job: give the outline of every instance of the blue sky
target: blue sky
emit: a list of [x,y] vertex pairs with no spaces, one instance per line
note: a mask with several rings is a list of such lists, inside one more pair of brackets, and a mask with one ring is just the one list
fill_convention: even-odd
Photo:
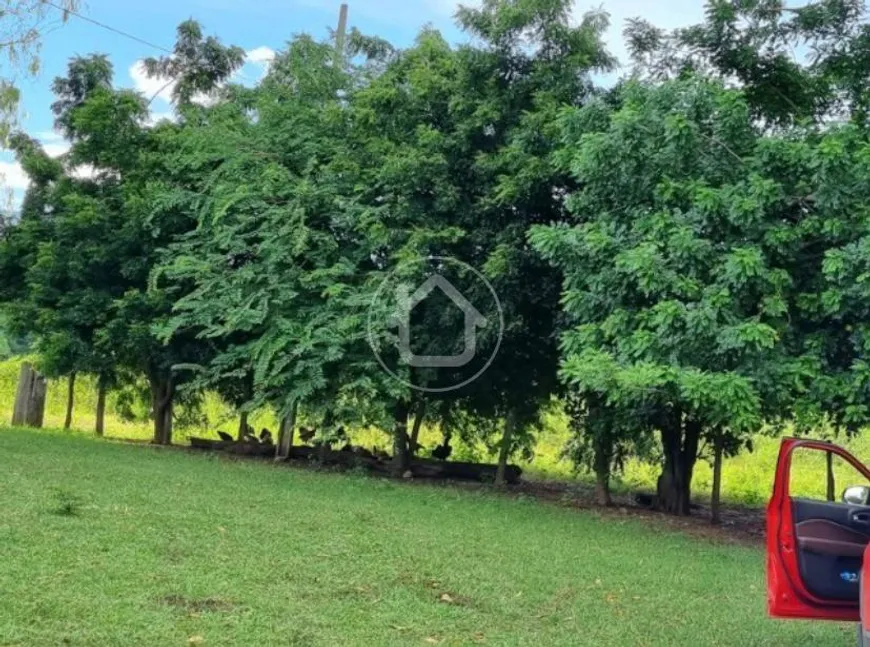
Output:
[[[243,71],[245,78],[257,79],[272,52],[279,50],[296,33],[305,32],[324,38],[337,21],[340,0],[147,0],[133,3],[128,0],[87,0],[81,12],[88,17],[166,48],[172,48],[175,26],[192,16],[203,25],[207,33],[220,37],[223,42],[240,46],[249,52],[249,62]],[[67,146],[52,130],[50,84],[55,77],[64,73],[67,61],[72,56],[96,52],[108,54],[114,64],[116,85],[137,88],[150,98],[162,84],[145,78],[136,68],[137,61],[149,56],[157,56],[162,53],[145,45],[71,16],[68,23],[46,34],[41,54],[42,68],[36,78],[19,81],[22,92],[22,128],[39,138],[50,153],[61,154]],[[452,16],[459,3],[455,0],[348,0],[351,24],[366,33],[379,35],[400,46],[409,44],[423,25],[430,23],[440,29],[453,42],[464,38],[454,24]],[[612,23],[607,43],[613,53],[623,59],[625,53],[620,34],[626,18],[641,16],[662,27],[682,26],[700,21],[703,15],[703,0],[614,0],[602,3],[590,3],[579,0],[574,10],[577,16],[588,10],[602,7],[611,14]],[[0,174],[7,190],[12,192],[14,202],[19,201],[26,186],[26,178],[8,153],[0,153]],[[151,104],[155,115],[171,114],[171,105],[162,96]]]

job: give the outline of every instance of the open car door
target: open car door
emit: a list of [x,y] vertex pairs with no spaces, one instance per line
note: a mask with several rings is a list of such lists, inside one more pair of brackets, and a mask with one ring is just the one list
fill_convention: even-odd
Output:
[[[773,617],[788,618],[821,619],[859,622],[860,578],[864,552],[870,542],[870,488],[870,471],[859,461],[840,447],[820,441],[789,438],[783,440],[778,458],[773,494],[767,510],[767,579],[769,612]],[[813,452],[810,458],[827,467],[826,495],[809,498],[791,490],[794,477],[807,462],[805,452]],[[835,492],[833,460],[850,473],[847,482],[840,484],[849,487],[843,494]]]

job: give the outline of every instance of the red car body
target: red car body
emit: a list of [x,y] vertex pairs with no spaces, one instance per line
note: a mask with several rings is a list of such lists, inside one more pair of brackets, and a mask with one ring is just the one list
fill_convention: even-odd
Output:
[[842,501],[821,501],[806,499],[793,495],[789,490],[793,458],[797,450],[834,454],[856,470],[856,478],[863,477],[870,485],[870,470],[845,450],[827,442],[791,438],[782,441],[777,465],[773,491],[767,510],[767,592],[769,614],[777,618],[810,619],[862,622],[861,643],[870,646],[870,572],[865,573],[865,563],[870,570],[870,557],[864,559],[870,545],[870,507]]

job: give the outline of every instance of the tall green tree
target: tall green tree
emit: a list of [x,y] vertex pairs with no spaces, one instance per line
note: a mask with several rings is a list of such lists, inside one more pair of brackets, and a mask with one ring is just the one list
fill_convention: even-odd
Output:
[[146,72],[149,76],[166,80],[166,87],[172,86],[171,94],[174,102],[180,106],[189,105],[196,101],[205,102],[216,99],[215,95],[243,64],[245,59],[245,51],[237,46],[225,46],[215,36],[205,36],[201,25],[193,19],[181,22],[176,31],[176,40],[172,54],[158,58],[147,58],[144,62]]
[[[159,332],[171,316],[173,306],[189,286],[176,285],[166,289],[151,280],[155,267],[160,263],[166,248],[196,227],[196,212],[174,192],[181,185],[189,197],[193,193],[202,169],[180,162],[177,154],[186,131],[201,124],[207,109],[193,102],[198,92],[220,103],[224,86],[243,62],[242,50],[233,46],[224,46],[215,38],[205,36],[196,21],[185,21],[177,28],[177,43],[171,56],[146,61],[146,69],[151,74],[167,77],[174,83],[178,123],[163,122],[152,129],[139,127],[137,136],[142,137],[130,169],[118,170],[126,185],[125,208],[135,230],[133,236],[139,246],[134,255],[139,258],[135,268],[136,285],[115,302],[117,316],[106,329],[106,338],[125,366],[147,378],[151,391],[151,406],[154,423],[154,442],[165,445],[171,443],[178,386],[190,377],[176,370],[177,365],[200,362],[213,350],[191,335],[178,335],[168,342],[159,336]],[[139,97],[143,106],[151,98]]]
[[368,275],[359,267],[373,262],[353,237],[352,212],[346,207],[358,179],[349,145],[349,123],[344,92],[353,86],[348,73],[334,67],[334,48],[301,35],[277,57],[260,86],[252,91],[237,89],[228,102],[206,109],[208,123],[182,132],[181,164],[202,170],[202,194],[177,184],[172,195],[174,204],[193,204],[199,226],[170,249],[156,281],[170,286],[189,285],[193,288],[175,303],[173,317],[163,331],[169,340],[188,333],[213,343],[218,353],[209,363],[194,367],[200,384],[215,386],[252,373],[254,404],[271,404],[284,416],[304,402],[309,416],[327,419],[361,419],[366,413],[379,373],[365,339],[365,300],[361,286]]
[[[200,359],[209,349],[194,339],[181,336],[168,345],[157,339],[155,329],[170,313],[176,294],[153,288],[148,279],[165,246],[195,226],[195,215],[166,200],[165,183],[178,181],[179,169],[172,165],[178,134],[187,122],[148,127],[147,99],[133,91],[113,88],[111,64],[103,55],[71,59],[67,75],[54,82],[56,127],[71,140],[71,149],[61,162],[49,159],[31,139],[18,137],[19,157],[33,180],[19,225],[12,228],[3,251],[3,270],[13,291],[6,297],[23,310],[17,321],[38,337],[47,362],[59,371],[93,373],[99,377],[97,432],[102,433],[106,389],[120,378],[146,377],[151,387],[156,443],[171,442],[174,402],[178,378],[172,368],[177,364]],[[177,73],[197,77],[197,90],[207,90],[206,77],[216,89],[240,62],[236,48],[221,49],[213,39],[189,38],[193,26],[185,22],[180,32],[199,67],[181,66]],[[199,106],[179,106],[195,120]]]
[[[453,257],[481,270],[499,296],[506,325],[500,341],[493,326],[478,338],[478,352],[485,355],[500,342],[499,350],[487,371],[471,384],[437,399],[449,401],[442,408],[446,413],[459,406],[467,413],[513,421],[502,429],[502,466],[556,388],[558,278],[528,247],[524,237],[530,225],[564,218],[563,194],[573,178],[549,163],[559,106],[581,104],[593,93],[589,74],[612,64],[600,40],[607,23],[601,14],[588,14],[578,26],[570,23],[571,3],[561,1],[509,2],[489,0],[476,9],[464,8],[457,14],[459,25],[474,37],[472,44],[453,49],[435,30],[423,30],[414,47],[397,54],[381,75],[357,93],[353,107],[359,121],[353,133],[364,138],[359,145],[369,163],[360,163],[366,178],[356,199],[368,209],[362,233],[389,270],[408,258]],[[438,343],[448,327],[440,309],[423,325],[424,337]],[[472,302],[485,303],[490,296],[482,285],[465,294]],[[437,379],[453,384],[462,381],[441,371]],[[464,416],[443,416],[443,424]],[[490,425],[479,425],[481,431],[495,429]]]
[[[105,376],[111,374],[111,361],[95,344],[95,334],[105,316],[105,312],[112,298],[112,285],[96,285],[94,281],[108,267],[105,258],[91,256],[95,250],[89,239],[100,228],[99,187],[93,180],[75,178],[67,173],[63,161],[49,157],[35,140],[17,133],[11,139],[12,146],[32,183],[23,201],[20,219],[7,230],[0,252],[4,289],[0,297],[5,301],[10,328],[14,333],[30,335],[35,341],[40,357],[40,371],[51,377],[69,376],[71,385],[78,371],[88,371],[102,376],[101,387],[105,385]],[[73,388],[69,388],[66,428],[71,424]],[[98,411],[96,432],[102,433],[102,417]]]
[[[215,167],[206,184],[207,199],[198,201],[200,229],[177,248],[165,271],[174,281],[192,281],[197,287],[177,304],[173,331],[195,330],[200,335],[227,344],[228,353],[202,372],[215,380],[239,370],[239,362],[254,361],[255,390],[284,411],[303,399],[319,410],[342,407],[357,420],[379,420],[393,427],[397,472],[408,468],[409,416],[429,400],[428,415],[447,421],[450,410],[515,419],[518,439],[555,388],[558,276],[527,248],[525,233],[530,224],[562,217],[562,187],[571,177],[550,165],[551,139],[560,103],[580,104],[592,91],[587,73],[610,65],[599,39],[607,23],[595,15],[572,27],[569,2],[538,1],[522,4],[489,1],[481,9],[460,11],[460,22],[481,44],[453,49],[436,30],[425,29],[411,48],[401,51],[353,31],[345,68],[335,69],[332,46],[298,37],[276,61],[261,86],[212,111],[208,130],[192,135],[189,159],[212,159]],[[437,268],[424,260],[439,256],[456,258],[484,271],[500,296],[508,323],[500,352],[484,377],[456,393],[422,398],[381,371],[367,344],[365,313],[384,278],[416,259],[405,279],[415,285]],[[443,349],[444,331],[457,322],[444,309],[430,308],[422,316],[420,346]],[[453,375],[425,373],[396,363],[398,375],[423,387],[454,382]],[[480,354],[492,351],[498,342],[495,326],[477,340]],[[378,342],[388,354],[393,340],[388,334]],[[515,447],[508,436],[502,463]],[[473,301],[489,294],[466,294]]]
[[744,92],[753,115],[771,126],[784,126],[805,121],[818,122],[834,119],[866,122],[870,105],[870,88],[865,71],[870,57],[870,31],[865,0],[814,0],[804,3],[784,3],[778,0],[708,0],[703,23],[667,31],[638,18],[630,21],[624,33],[638,73],[659,80],[689,73],[699,73],[738,85]]
[[689,514],[692,475],[702,438],[714,432],[736,437],[759,429],[765,421],[785,417],[796,392],[792,389],[809,358],[791,344],[790,314],[797,302],[795,274],[802,245],[792,214],[796,185],[785,169],[801,153],[788,142],[765,138],[742,95],[697,77],[655,86],[628,84],[616,108],[601,102],[565,114],[562,163],[573,172],[581,187],[568,198],[575,224],[532,228],[531,243],[565,274],[562,304],[573,325],[563,338],[562,380],[616,409],[624,419],[659,433],[663,468],[658,487],[659,502],[666,511]]

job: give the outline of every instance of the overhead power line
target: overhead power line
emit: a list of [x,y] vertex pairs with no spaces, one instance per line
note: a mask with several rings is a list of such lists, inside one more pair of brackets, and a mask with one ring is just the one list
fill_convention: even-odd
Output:
[[60,6],[49,0],[42,0],[43,3],[60,11],[78,18],[106,30],[135,41],[139,43],[171,55],[175,52],[130,33],[116,28],[69,9]]
[[[111,32],[170,55],[176,54],[171,50],[130,33],[116,28],[72,10],[60,6],[49,0],[40,0],[45,4],[67,14]],[[241,78],[247,81],[254,81],[240,70],[237,73]]]

